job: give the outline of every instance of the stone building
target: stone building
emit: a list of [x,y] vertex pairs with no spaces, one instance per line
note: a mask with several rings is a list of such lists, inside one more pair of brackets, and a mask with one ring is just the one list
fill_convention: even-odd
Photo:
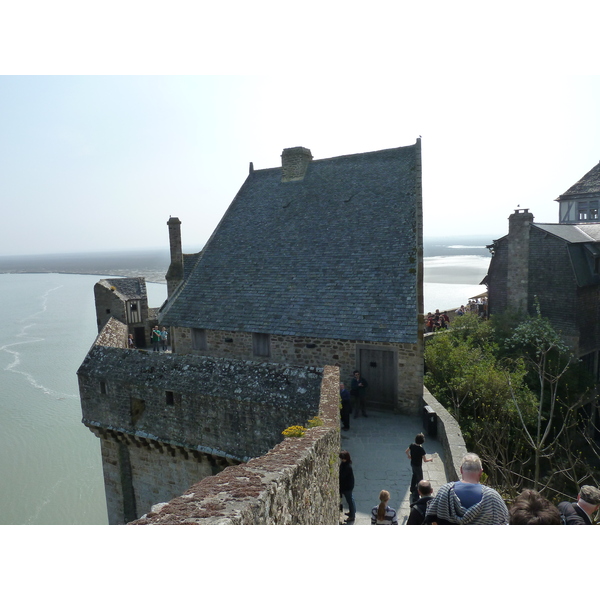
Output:
[[169,219],[172,260],[168,275],[169,297],[159,314],[160,323],[172,328],[174,347],[179,354],[234,358],[306,366],[340,365],[342,380],[349,380],[357,368],[369,383],[367,403],[374,408],[416,413],[422,393],[423,377],[422,339],[419,316],[422,312],[422,219],[420,141],[412,146],[313,161],[311,152],[304,147],[285,149],[281,167],[254,171],[251,164],[249,176],[200,255],[183,256],[179,218]]
[[94,287],[94,291],[98,330],[99,334],[112,317],[127,325],[127,333],[133,335],[136,348],[146,348],[149,344],[152,325],[156,322],[157,309],[149,309],[146,288],[145,278],[137,278],[124,278],[102,279]]
[[539,301],[542,313],[571,345],[575,354],[598,379],[598,357],[600,349],[600,224],[598,218],[598,203],[600,199],[600,165],[597,165],[556,200],[559,204],[559,223],[551,224],[534,223],[534,216],[526,209],[517,209],[509,218],[509,230],[507,235],[493,242],[489,247],[493,255],[487,275],[483,282],[488,286],[490,314],[498,314],[507,310],[534,315],[535,297]]
[[[413,146],[319,160],[303,147],[283,150],[281,167],[255,171],[251,163],[249,175],[203,250],[195,255],[182,253],[181,223],[176,216],[168,220],[171,260],[167,274],[168,298],[158,313],[159,324],[169,328],[172,353],[158,353],[127,349],[127,334],[147,335],[155,313],[147,305],[139,280],[102,280],[95,287],[99,336],[78,371],[83,421],[100,439],[110,523],[127,523],[148,512],[151,506],[178,496],[199,480],[268,452],[282,441],[281,431],[290,425],[304,423],[326,405],[331,406],[332,375],[324,385],[325,372],[348,381],[357,367],[368,381],[368,407],[417,414],[423,397],[422,282],[422,212],[420,140]],[[328,449],[317,453],[325,463],[314,472],[330,472],[338,457],[331,453],[331,434],[326,435]],[[333,475],[322,482],[335,508],[322,514],[336,514],[338,495]],[[293,516],[285,522],[306,522]]]

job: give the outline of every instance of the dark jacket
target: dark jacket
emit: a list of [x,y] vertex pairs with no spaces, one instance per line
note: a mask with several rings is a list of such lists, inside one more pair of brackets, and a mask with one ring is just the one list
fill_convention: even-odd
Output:
[[418,500],[410,505],[411,509],[409,517],[406,524],[409,525],[419,525],[424,524],[427,507],[428,503],[433,499],[433,496],[425,496],[418,499]]
[[[366,380],[362,377],[357,380],[354,376],[351,381],[351,395],[356,396],[360,395],[365,394],[368,384]],[[360,383],[363,383],[362,387],[359,386]]]
[[339,468],[340,494],[347,491],[352,491],[354,487],[354,479],[353,470],[351,464],[347,462],[342,461]]
[[340,390],[341,408],[341,413],[351,413],[351,403],[350,392],[346,389],[342,389],[344,390]]
[[561,502],[558,506],[559,511],[564,524],[571,525],[591,525],[592,523],[590,518],[584,510],[575,503],[567,502]]

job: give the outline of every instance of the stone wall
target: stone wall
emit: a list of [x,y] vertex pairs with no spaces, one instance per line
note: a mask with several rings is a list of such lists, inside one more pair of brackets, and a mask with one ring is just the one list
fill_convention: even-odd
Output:
[[239,464],[239,461],[218,457],[176,446],[162,443],[156,440],[132,435],[101,428],[89,427],[100,438],[107,510],[110,524],[124,524],[137,518],[154,504],[167,501],[193,483],[215,474],[233,464]]
[[437,415],[437,438],[444,448],[444,464],[447,482],[460,480],[460,468],[463,456],[468,452],[461,430],[457,422],[426,388],[423,388],[423,398],[422,407],[430,406]]
[[312,368],[295,368],[281,365],[186,355],[187,356],[96,346],[91,350],[78,371],[79,384],[84,424],[119,431],[142,437],[152,437],[167,443],[243,460],[263,454],[281,440],[280,431],[299,420],[305,421],[317,413],[322,369]]
[[78,371],[83,421],[101,440],[109,523],[122,523],[137,518],[154,504],[173,498],[204,477],[215,474],[226,467],[266,453],[283,439],[281,432],[290,425],[304,423],[317,414],[320,406],[323,368],[295,368],[283,365],[188,355],[184,356],[125,349],[117,346],[126,344],[127,327],[115,319],[110,319]]
[[94,291],[98,332],[100,332],[111,318],[115,318],[123,323],[127,323],[126,306],[125,302],[114,289],[113,291],[106,281],[102,280],[94,285]]
[[94,345],[101,346],[105,346],[117,348],[127,348],[128,328],[126,324],[111,316],[110,318],[96,339]]
[[[395,351],[397,358],[397,381],[398,397],[395,409],[406,414],[414,414],[418,413],[423,383],[423,364],[422,355],[417,344],[367,343],[356,340],[326,339],[276,335],[270,335],[270,356],[264,359],[273,363],[290,364],[300,367],[321,367],[325,365],[335,365],[339,367],[341,381],[349,383],[353,372],[358,366],[358,349],[370,348]],[[206,340],[206,350],[193,349],[192,329],[187,328],[173,327],[173,333],[178,354],[192,354],[200,356],[214,356],[247,360],[260,360],[253,353],[252,333],[211,330],[205,330]]]
[[339,483],[338,456],[340,449],[339,422],[339,372],[337,368],[328,366],[324,370],[321,386],[319,412],[324,424],[308,430],[302,438],[287,438],[266,454],[245,464],[227,468],[218,475],[204,479],[170,502],[153,507],[152,511],[132,523],[136,525],[145,524],[159,525],[190,524],[200,525],[229,524],[339,524]]

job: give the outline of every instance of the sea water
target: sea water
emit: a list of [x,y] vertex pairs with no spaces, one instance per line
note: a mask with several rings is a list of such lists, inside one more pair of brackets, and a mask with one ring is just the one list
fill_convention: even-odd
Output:
[[[0,274],[0,304],[3,320],[0,344],[0,524],[106,524],[107,520],[99,440],[83,425],[76,372],[97,335],[93,288],[100,275],[30,274]],[[166,285],[147,283],[150,306],[160,306],[166,297]]]

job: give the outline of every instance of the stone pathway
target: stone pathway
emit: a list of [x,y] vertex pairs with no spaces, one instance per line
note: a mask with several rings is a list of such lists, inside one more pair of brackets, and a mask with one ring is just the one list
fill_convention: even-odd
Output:
[[[388,490],[391,495],[390,505],[398,511],[399,525],[405,524],[410,511],[409,489],[412,473],[409,460],[404,452],[418,433],[424,432],[421,418],[380,412],[370,410],[367,417],[350,418],[350,431],[341,431],[341,448],[350,452],[355,479],[354,498],[357,506],[356,525],[370,524],[370,514],[372,507],[379,503],[379,494],[382,489]],[[424,445],[428,459],[433,456],[434,460],[423,464],[424,478],[430,480],[435,494],[446,481],[446,477],[443,464],[443,448],[437,440],[426,436]],[[344,513],[349,511],[344,500]],[[341,512],[341,523],[346,516]]]

